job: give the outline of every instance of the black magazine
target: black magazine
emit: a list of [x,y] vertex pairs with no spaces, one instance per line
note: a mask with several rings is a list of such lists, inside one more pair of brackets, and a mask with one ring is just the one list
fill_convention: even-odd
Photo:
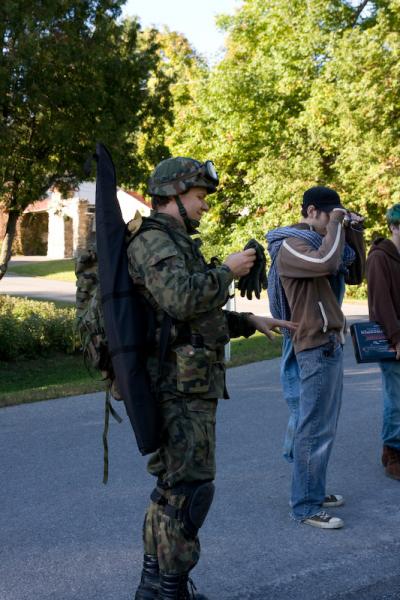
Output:
[[396,360],[396,353],[382,328],[378,323],[372,321],[364,322],[352,323],[350,330],[356,358],[358,363],[365,363],[376,362],[384,360]]

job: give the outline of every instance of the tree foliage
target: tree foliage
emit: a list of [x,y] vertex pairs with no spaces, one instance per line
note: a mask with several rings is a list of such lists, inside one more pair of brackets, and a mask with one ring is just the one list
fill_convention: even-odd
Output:
[[213,253],[223,255],[244,245],[251,236],[260,239],[269,228],[297,220],[303,190],[318,183],[335,187],[349,207],[366,215],[369,237],[385,231],[384,213],[388,205],[400,201],[399,94],[400,0],[244,0],[233,16],[220,16],[218,25],[225,31],[227,50],[222,60],[211,68],[197,55],[184,36],[168,30],[142,32],[137,21],[121,22],[118,17],[123,0],[4,0],[0,7],[0,28],[3,50],[0,59],[0,194],[12,216],[43,193],[53,182],[60,185],[82,179],[83,157],[92,150],[95,138],[106,142],[112,150],[121,183],[144,190],[148,174],[158,161],[172,154],[214,160],[222,181],[218,192],[210,197],[211,209],[201,231]]
[[[164,111],[147,110],[146,114],[137,138],[138,144],[138,155],[143,164],[141,172],[150,173],[159,161],[171,155],[171,148],[175,147],[183,141],[187,135],[185,128],[186,124],[190,119],[194,90],[207,72],[207,66],[191,46],[184,35],[165,28],[155,34],[155,39],[158,49],[159,62],[157,70],[153,71],[148,86],[150,93],[155,89],[154,102],[168,102]],[[144,179],[138,187],[145,193],[146,187],[146,182]],[[144,32],[144,36],[153,36],[155,31]],[[164,96],[159,90],[164,89]]]
[[367,215],[368,236],[385,230],[383,215],[387,206],[399,200],[399,145],[398,141],[399,79],[399,0],[372,2],[333,0],[244,0],[240,9],[232,17],[221,17],[219,22],[227,34],[227,51],[223,60],[204,77],[196,88],[191,110],[184,126],[187,136],[170,149],[174,154],[184,153],[214,160],[221,175],[221,190],[211,199],[212,207],[203,229],[209,241],[224,253],[231,249],[237,249],[253,236],[260,239],[269,228],[298,219],[302,193],[307,187],[317,184],[333,185],[339,192],[348,206]]
[[[119,180],[134,185],[144,178],[143,165],[137,154],[138,134],[146,119],[163,119],[170,109],[168,87],[164,74],[159,70],[160,60],[155,32],[141,33],[139,24],[134,20],[122,22],[119,18],[123,0],[10,0],[3,0],[0,6],[0,35],[2,44],[0,62],[0,197],[4,208],[10,214],[0,267],[0,278],[7,268],[16,219],[29,203],[41,197],[50,186],[69,187],[84,179],[83,165],[86,157],[93,151],[96,140],[101,140],[111,148],[118,170]],[[156,85],[148,84],[157,72]]]

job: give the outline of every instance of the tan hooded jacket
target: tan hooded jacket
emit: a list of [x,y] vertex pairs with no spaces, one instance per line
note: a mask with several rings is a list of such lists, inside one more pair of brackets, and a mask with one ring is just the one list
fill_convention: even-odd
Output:
[[[320,248],[316,250],[304,240],[296,238],[288,238],[283,242],[278,254],[277,265],[279,275],[291,310],[291,320],[299,324],[293,338],[295,353],[317,347],[328,342],[330,334],[335,333],[343,344],[344,336],[345,319],[328,280],[329,275],[336,273],[342,260],[344,245],[344,232],[342,224],[344,216],[344,212],[340,210],[333,210],[330,214],[330,220]],[[305,223],[296,224],[297,229],[309,229],[309,225]]]

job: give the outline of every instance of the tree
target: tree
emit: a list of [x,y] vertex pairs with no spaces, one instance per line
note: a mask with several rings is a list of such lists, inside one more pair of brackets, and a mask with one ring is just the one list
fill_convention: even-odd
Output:
[[202,82],[195,99],[197,111],[192,114],[186,128],[193,142],[188,139],[181,147],[214,160],[221,174],[221,191],[216,194],[205,228],[213,244],[221,248],[239,248],[253,234],[259,236],[265,228],[265,215],[271,211],[272,198],[261,197],[257,184],[264,174],[258,167],[267,156],[277,158],[283,142],[290,137],[293,125],[301,115],[314,81],[319,75],[332,31],[347,26],[353,15],[352,9],[340,1],[304,0],[245,0],[242,6],[233,17],[223,17],[218,21],[228,34],[226,56]]
[[289,222],[298,217],[302,193],[308,186],[322,184],[335,186],[351,208],[369,214],[369,235],[383,228],[383,213],[388,203],[398,201],[399,177],[398,113],[399,109],[398,80],[399,49],[398,40],[400,5],[398,0],[363,1],[327,0],[246,0],[233,17],[221,17],[219,22],[228,34],[226,56],[197,85],[192,103],[195,108],[181,125],[187,136],[172,149],[176,153],[182,152],[214,160],[221,175],[221,188],[211,200],[212,208],[202,229],[213,246],[223,252],[240,247],[251,237],[261,238],[269,228]]
[[[162,113],[148,110],[137,137],[138,152],[142,167],[142,171],[150,172],[161,160],[169,157],[187,136],[186,125],[194,109],[193,100],[194,90],[207,72],[206,64],[191,46],[185,36],[165,28],[161,31],[156,31],[155,38],[158,48],[159,59],[158,68],[154,70],[148,83],[149,93],[149,99],[155,103],[168,102]],[[155,31],[145,32],[144,36],[153,36]],[[146,189],[143,184],[141,189],[144,193]],[[153,89],[156,92],[153,99],[152,93]],[[160,92],[163,87],[166,93]]]
[[[2,54],[0,58],[0,200],[9,217],[0,260],[0,278],[5,274],[9,262],[17,218],[29,203],[43,196],[50,187],[71,188],[84,178],[83,165],[86,157],[93,152],[95,140],[101,140],[110,147],[116,164],[120,181],[128,181],[133,185],[143,178],[142,165],[137,155],[137,135],[144,120],[151,114],[162,119],[169,110],[168,89],[164,74],[157,78],[157,85],[150,90],[148,82],[159,67],[160,59],[154,31],[142,36],[137,21],[118,21],[123,0],[41,0],[3,0],[0,6],[0,34],[2,42]],[[157,95],[164,100],[158,103]]]
[[400,98],[398,84],[400,73],[400,2],[370,2],[370,13],[364,25],[348,31],[336,42],[333,57],[314,89],[306,108],[306,118],[315,146],[321,148],[331,161],[331,179],[341,191],[345,202],[367,216],[368,238],[378,234],[386,234],[385,213],[389,205],[400,201],[400,149],[399,134]]

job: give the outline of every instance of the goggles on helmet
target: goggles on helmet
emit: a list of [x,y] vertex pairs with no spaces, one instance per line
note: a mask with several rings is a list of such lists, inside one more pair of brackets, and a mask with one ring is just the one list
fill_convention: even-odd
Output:
[[217,186],[219,182],[219,178],[214,165],[212,161],[208,160],[207,160],[200,166],[198,172],[206,178],[210,180],[215,186]]
[[[213,185],[217,186],[219,182],[219,179],[214,165],[212,161],[208,160],[194,168],[187,171],[178,176],[173,178],[173,181],[192,179],[194,176],[199,175],[204,178],[210,181]],[[170,181],[170,178],[165,177],[165,181]]]

